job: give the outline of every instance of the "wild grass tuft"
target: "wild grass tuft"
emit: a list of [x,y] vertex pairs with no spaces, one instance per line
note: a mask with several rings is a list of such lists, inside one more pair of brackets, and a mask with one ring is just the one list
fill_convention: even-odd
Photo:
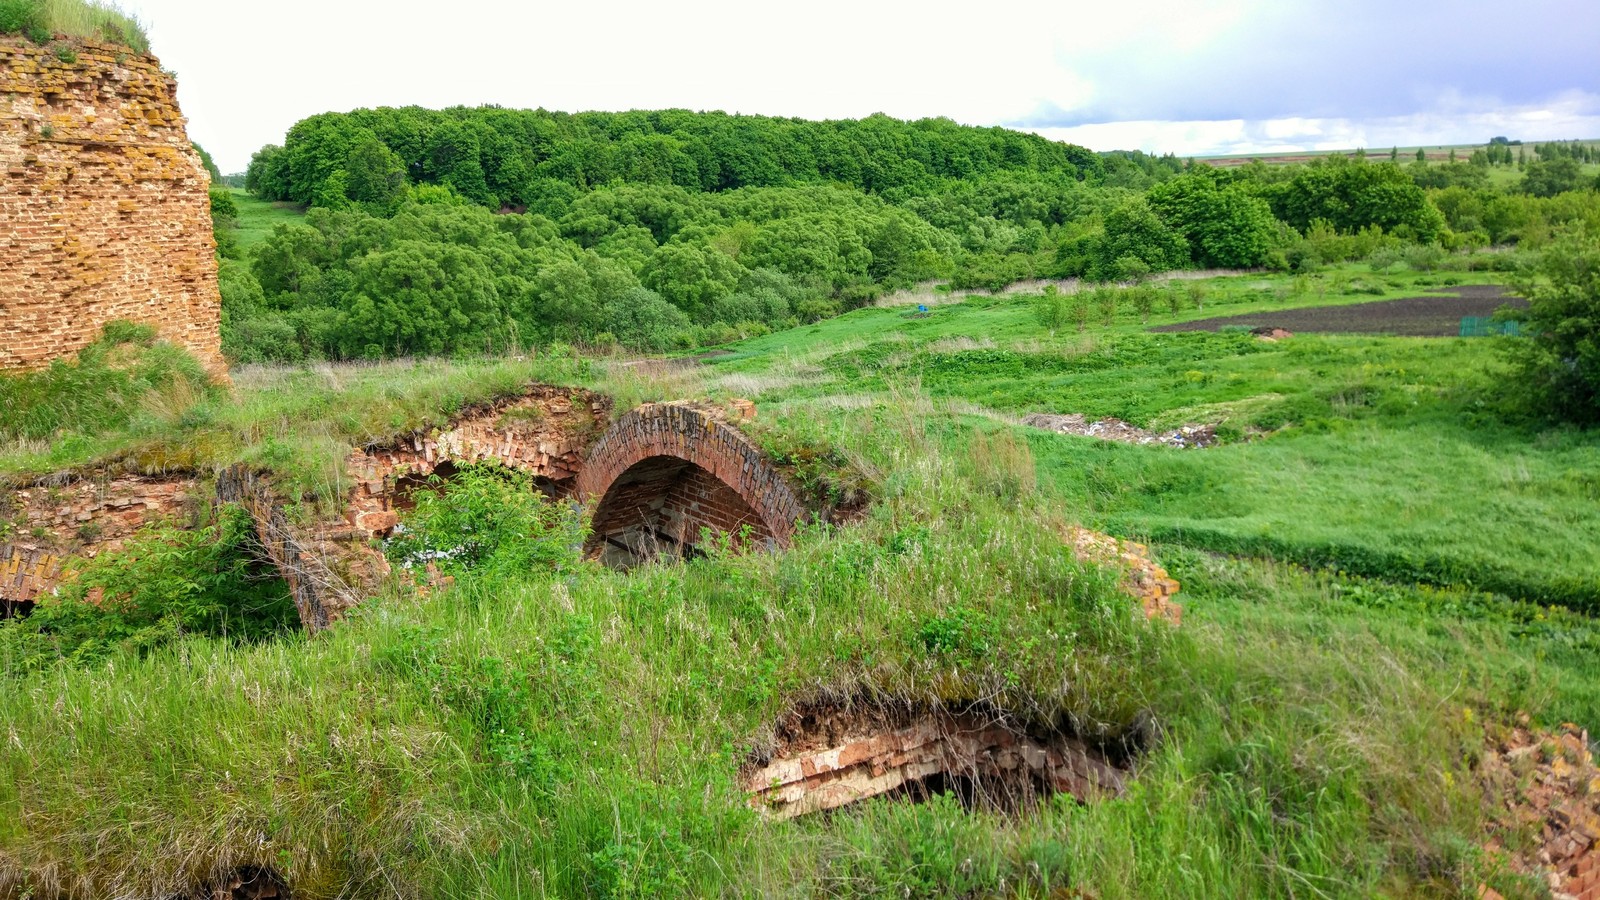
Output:
[[144,27],[136,17],[126,12],[118,4],[102,0],[0,0],[0,34],[21,34],[38,43],[44,43],[55,35],[123,45],[142,55],[150,52],[149,40]]

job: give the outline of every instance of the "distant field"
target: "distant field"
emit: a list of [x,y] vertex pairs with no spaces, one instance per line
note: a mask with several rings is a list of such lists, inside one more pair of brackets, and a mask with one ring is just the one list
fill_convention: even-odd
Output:
[[[1094,314],[1082,332],[1071,324],[1053,334],[1040,324],[1030,297],[971,297],[920,313],[905,308],[860,310],[813,326],[746,341],[710,362],[730,391],[748,391],[760,404],[801,402],[851,393],[862,404],[872,397],[916,390],[970,412],[976,428],[1038,412],[1119,418],[1152,429],[1215,424],[1225,445],[1201,451],[1122,445],[1019,427],[1039,465],[1039,479],[1089,522],[1114,531],[1216,551],[1261,555],[1377,576],[1485,587],[1515,596],[1591,609],[1600,590],[1600,524],[1592,514],[1600,435],[1521,427],[1493,410],[1503,369],[1492,339],[1301,334],[1272,344],[1244,334],[1150,334],[1138,311],[1119,307],[1109,328]],[[1488,279],[1483,273],[1373,275],[1352,270],[1324,272],[1303,283],[1284,276],[1237,276],[1207,280],[1205,310],[1186,303],[1174,314],[1159,302],[1148,324],[1186,331],[1224,311],[1252,324],[1275,325],[1292,315],[1349,313],[1360,305]]]
[[[1388,159],[1392,147],[1367,147],[1332,150],[1290,150],[1275,152],[1205,156],[1195,156],[1195,160],[1219,167],[1230,167],[1246,165],[1258,161],[1271,165],[1303,164],[1317,159],[1335,155],[1352,155],[1364,149],[1369,159],[1379,160]],[[1397,148],[1398,161],[1403,163],[1415,161],[1417,150],[1422,149],[1429,163],[1444,163],[1449,161],[1451,152],[1455,152],[1458,161],[1466,162],[1473,151],[1485,147],[1484,143],[1458,145],[1432,145],[1401,147]],[[1523,145],[1531,158],[1536,141],[1525,141]],[[1585,140],[1585,144],[1600,145],[1600,140]],[[1514,168],[1506,171],[1516,172]]]
[[240,188],[228,188],[239,210],[238,225],[236,235],[242,248],[248,250],[266,239],[277,225],[299,221],[304,218],[304,211],[294,204],[262,201]]
[[1502,305],[1525,306],[1527,301],[1505,295],[1501,287],[1492,285],[1473,285],[1434,295],[1364,303],[1274,311],[1198,320],[1158,327],[1152,330],[1158,332],[1215,331],[1228,326],[1277,328],[1295,332],[1451,337],[1459,335],[1462,317],[1491,317]]

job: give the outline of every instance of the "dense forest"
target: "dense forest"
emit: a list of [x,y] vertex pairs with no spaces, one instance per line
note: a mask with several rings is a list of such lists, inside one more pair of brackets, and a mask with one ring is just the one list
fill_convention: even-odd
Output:
[[[1336,157],[1303,166],[1217,168],[1134,152],[1101,153],[1006,129],[961,126],[947,120],[816,121],[680,111],[569,114],[489,108],[382,109],[316,115],[293,126],[282,146],[266,146],[252,159],[244,184],[257,197],[309,207],[303,223],[283,225],[247,255],[222,240],[225,347],[236,362],[497,351],[556,340],[656,350],[706,345],[833,315],[889,291],[937,278],[957,289],[991,288],[1040,277],[1124,281],[1189,267],[1297,270],[1419,246],[1447,251],[1520,243],[1535,246],[1572,219],[1600,224],[1595,184],[1580,173],[1588,149],[1539,149],[1513,191],[1491,188],[1490,169],[1510,161],[1508,145],[1447,165]],[[215,210],[225,223],[229,203],[222,193]]]

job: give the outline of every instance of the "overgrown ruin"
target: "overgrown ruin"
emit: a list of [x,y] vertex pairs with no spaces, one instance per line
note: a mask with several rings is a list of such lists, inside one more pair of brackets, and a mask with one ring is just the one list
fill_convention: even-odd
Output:
[[1122,793],[1127,770],[1098,748],[1054,730],[1031,731],[980,703],[964,710],[862,707],[811,702],[795,708],[776,726],[774,745],[754,754],[740,775],[753,805],[776,817],[785,818],[834,809],[879,796],[901,796],[916,800],[947,791],[954,791],[966,804],[1011,810],[1050,794],[1065,793],[1085,802]]
[[518,395],[464,409],[446,428],[406,435],[384,444],[353,449],[346,461],[348,484],[343,515],[305,520],[286,513],[288,498],[276,494],[268,476],[235,465],[217,474],[208,492],[193,472],[161,477],[63,475],[0,494],[0,514],[7,543],[0,543],[0,601],[7,612],[25,612],[67,576],[68,561],[116,549],[135,528],[161,517],[196,516],[199,503],[241,503],[251,514],[262,550],[287,583],[306,629],[316,631],[336,620],[390,572],[379,543],[397,526],[412,493],[468,464],[493,463],[529,472],[550,498],[583,502],[591,509],[594,535],[587,548],[589,556],[615,566],[632,565],[658,555],[692,556],[704,534],[722,535],[734,543],[767,548],[787,547],[797,524],[811,515],[779,473],[736,427],[756,415],[753,403],[737,400],[724,408],[708,403],[647,404],[611,423],[611,398],[583,389],[534,384]]

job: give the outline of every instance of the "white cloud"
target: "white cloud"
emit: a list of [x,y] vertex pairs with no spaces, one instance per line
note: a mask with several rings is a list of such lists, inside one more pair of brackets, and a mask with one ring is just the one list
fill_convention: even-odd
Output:
[[1031,129],[1051,139],[1083,144],[1096,150],[1131,149],[1185,156],[1272,153],[1297,150],[1384,149],[1401,146],[1483,143],[1496,134],[1535,141],[1600,136],[1600,95],[1571,91],[1556,96],[1544,104],[1463,112],[1453,105],[1425,112],[1364,120],[1291,117],[1250,122],[1242,119],[1214,121],[1144,121],[1101,123],[1061,128]]

